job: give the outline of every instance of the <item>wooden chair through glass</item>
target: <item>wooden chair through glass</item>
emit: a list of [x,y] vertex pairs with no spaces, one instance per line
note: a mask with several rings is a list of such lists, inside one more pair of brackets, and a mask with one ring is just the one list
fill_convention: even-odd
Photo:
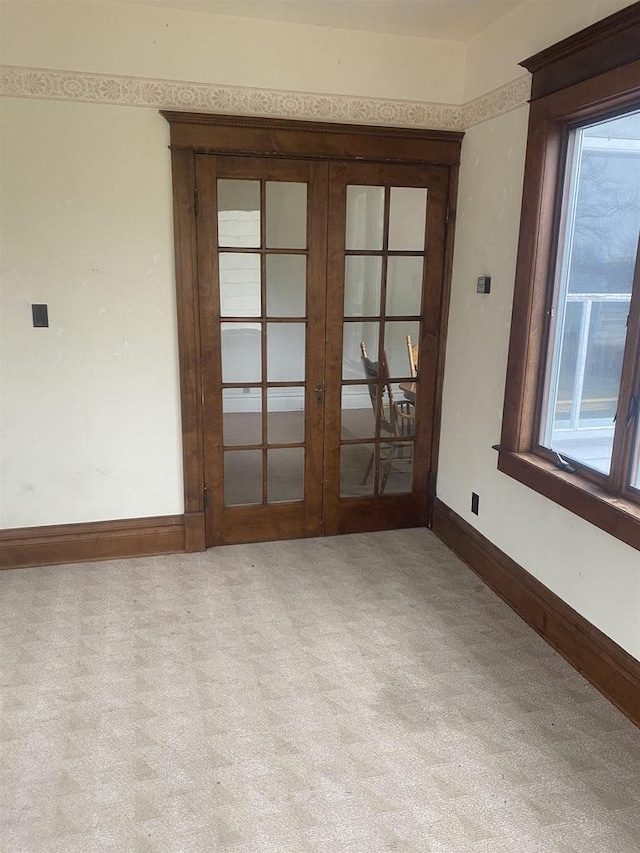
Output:
[[[373,362],[368,358],[365,343],[361,342],[360,346],[362,363],[372,405],[374,417],[378,417],[378,400],[380,396],[380,410],[379,414],[381,447],[383,443],[383,433],[394,439],[413,438],[415,431],[415,411],[414,404],[408,400],[395,400],[391,383],[386,353],[383,351],[378,362]],[[412,444],[395,441],[385,442],[387,450],[386,458],[380,460],[384,465],[380,493],[384,493],[391,470],[395,459],[402,459],[408,447],[410,452],[409,463],[412,459]],[[371,473],[375,459],[375,449],[371,455],[362,480],[362,486],[366,483]]]

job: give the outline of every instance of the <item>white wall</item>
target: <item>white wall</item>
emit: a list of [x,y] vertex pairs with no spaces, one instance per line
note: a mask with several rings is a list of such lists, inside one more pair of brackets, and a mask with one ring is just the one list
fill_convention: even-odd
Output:
[[465,48],[460,43],[210,15],[160,7],[102,2],[32,1],[1,3],[2,29],[0,52],[4,64],[117,74],[241,86],[450,103],[461,102]]
[[518,63],[549,46],[630,4],[629,0],[529,0],[498,21],[471,40],[466,46],[465,59],[464,100],[468,101],[486,93],[527,72]]
[[[0,463],[0,526],[8,527],[178,513],[182,511],[175,303],[173,276],[170,166],[167,155],[168,125],[155,111],[71,103],[4,99],[2,106],[1,230],[0,353],[2,441]],[[30,303],[48,303],[50,328],[33,329]]]
[[[517,247],[528,114],[527,106],[467,130],[463,144],[443,406],[442,436],[437,492],[442,500],[541,581],[633,655],[640,658],[640,558],[638,552],[496,470],[497,456],[490,446],[499,442]],[[538,18],[540,11],[551,4],[531,3],[520,9],[470,43],[467,56],[467,96],[479,93],[476,86],[496,87],[521,74],[515,62],[593,21],[585,18],[585,6],[596,14],[603,4],[560,4],[556,20]],[[477,276],[492,275],[492,294],[485,296],[474,292]],[[506,45],[503,60],[488,68],[482,62],[501,44]],[[471,491],[480,494],[480,515],[470,513]],[[576,27],[568,27],[568,13],[575,10]],[[533,24],[540,19],[544,41]]]

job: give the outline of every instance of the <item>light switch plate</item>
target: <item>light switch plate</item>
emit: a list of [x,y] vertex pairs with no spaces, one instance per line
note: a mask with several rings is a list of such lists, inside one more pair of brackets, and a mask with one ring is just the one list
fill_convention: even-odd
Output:
[[38,328],[49,327],[48,312],[48,308],[47,304],[32,304],[32,311],[33,327]]

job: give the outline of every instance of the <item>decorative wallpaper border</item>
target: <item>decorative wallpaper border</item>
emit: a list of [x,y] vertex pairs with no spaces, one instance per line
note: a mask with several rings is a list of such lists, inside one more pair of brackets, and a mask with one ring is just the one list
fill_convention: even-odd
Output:
[[464,105],[460,105],[260,89],[200,83],[11,66],[0,66],[0,94],[5,96],[184,110],[311,120],[459,131],[517,108],[526,103],[530,89],[530,78],[528,74]]
[[466,129],[486,121],[493,119],[527,104],[531,94],[531,75],[527,73],[520,77],[484,95],[478,97],[462,105],[462,127]]

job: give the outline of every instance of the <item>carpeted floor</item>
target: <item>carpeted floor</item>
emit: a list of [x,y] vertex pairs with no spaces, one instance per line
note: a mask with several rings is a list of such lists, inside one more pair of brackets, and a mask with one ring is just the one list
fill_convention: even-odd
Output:
[[428,851],[463,853],[633,853],[640,851],[640,731],[598,694],[425,529],[312,540],[228,547],[197,554],[0,573],[2,735],[0,739],[1,849],[7,853],[215,853],[356,853]]

